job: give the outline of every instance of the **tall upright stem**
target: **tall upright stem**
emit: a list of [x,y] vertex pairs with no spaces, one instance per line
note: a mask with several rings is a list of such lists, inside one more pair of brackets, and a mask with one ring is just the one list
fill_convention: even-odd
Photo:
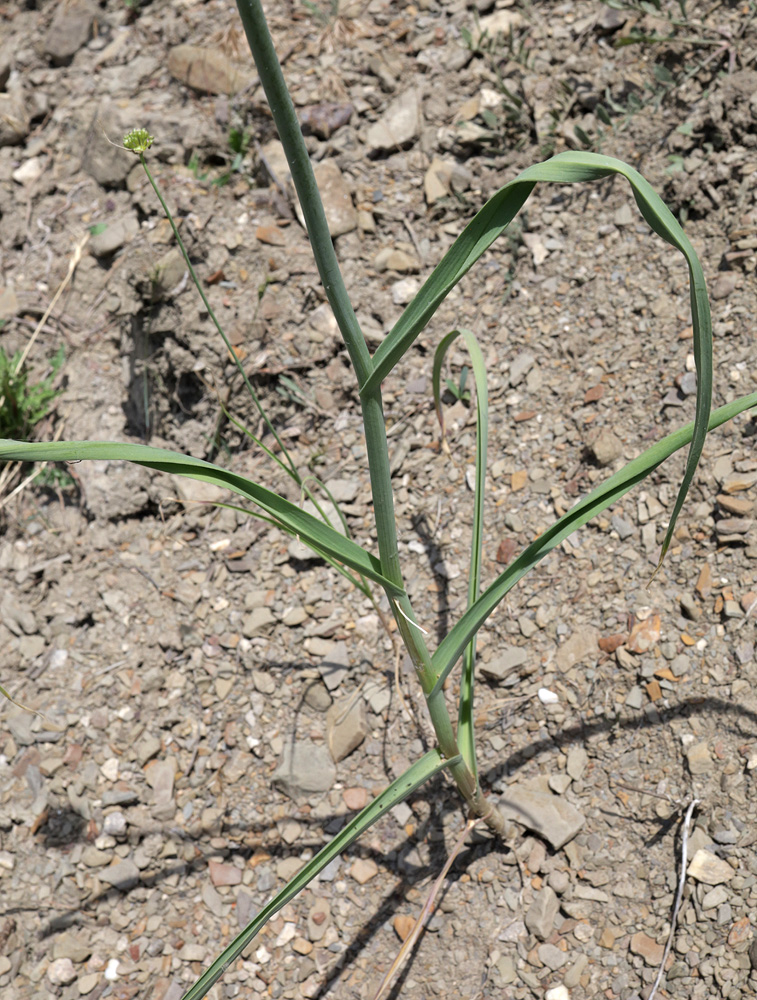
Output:
[[[287,159],[324,289],[350,356],[359,386],[364,386],[373,370],[373,362],[347,292],[331,239],[322,203],[294,107],[279,63],[260,0],[236,0],[245,31]],[[393,584],[404,587],[399,556],[389,460],[380,382],[361,395],[379,554],[383,573]],[[407,596],[392,602],[392,609],[401,636],[412,661],[424,693],[441,752],[448,758],[458,757],[459,749],[443,692],[432,693],[436,682],[430,654]],[[503,817],[482,795],[475,776],[463,759],[450,767],[451,774],[475,816],[480,817],[497,833],[504,833]]]

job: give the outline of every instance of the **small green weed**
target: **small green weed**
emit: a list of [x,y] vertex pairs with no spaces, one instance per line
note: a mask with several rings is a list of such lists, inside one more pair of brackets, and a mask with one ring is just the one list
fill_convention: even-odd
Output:
[[11,358],[0,346],[0,437],[6,438],[28,437],[32,429],[49,411],[50,403],[61,391],[53,388],[55,378],[63,363],[64,357],[63,346],[57,351],[50,364],[51,370],[49,375],[37,382],[30,382],[27,369],[21,363],[23,354],[18,350]]

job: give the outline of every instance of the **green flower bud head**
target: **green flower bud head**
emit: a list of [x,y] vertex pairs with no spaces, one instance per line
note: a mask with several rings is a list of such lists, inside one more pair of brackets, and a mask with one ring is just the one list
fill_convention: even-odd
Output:
[[138,154],[143,154],[152,144],[155,138],[145,129],[134,129],[124,135],[123,144],[125,148],[133,151]]

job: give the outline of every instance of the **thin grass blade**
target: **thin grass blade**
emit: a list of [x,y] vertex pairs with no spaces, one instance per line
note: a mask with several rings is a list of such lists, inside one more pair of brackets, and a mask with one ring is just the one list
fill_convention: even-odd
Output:
[[[468,607],[472,606],[479,596],[483,539],[483,518],[485,491],[485,481],[488,441],[488,395],[486,366],[480,346],[473,332],[464,328],[453,331],[443,338],[435,351],[432,374],[434,400],[443,435],[444,431],[443,413],[441,402],[441,377],[444,360],[449,349],[459,336],[463,339],[469,354],[476,385],[476,400],[477,412],[475,481],[468,596]],[[473,720],[475,653],[476,643],[475,636],[466,647],[463,656],[458,722],[458,742],[463,758],[476,778],[477,774],[475,735]]]
[[389,810],[402,801],[431,777],[460,758],[444,759],[437,750],[431,750],[412,765],[383,792],[359,813],[336,837],[311,859],[259,913],[216,959],[201,977],[184,995],[182,1000],[200,1000],[246,948],[272,916],[297,895],[314,879],[319,872]]
[[[514,585],[534,566],[567,537],[597,514],[604,510],[623,496],[646,477],[674,452],[690,443],[696,425],[689,423],[652,446],[599,486],[552,525],[519,555],[466,612],[450,631],[432,656],[432,663],[436,677],[434,691],[438,691],[471,639]],[[718,409],[710,415],[708,430],[712,430],[746,410],[757,405],[757,391]]]
[[361,395],[369,394],[377,388],[412,344],[448,293],[508,225],[528,198],[537,182],[570,183],[595,180],[614,175],[624,176],[631,185],[635,199],[642,215],[655,233],[683,254],[689,269],[694,352],[697,375],[697,394],[694,429],[685,470],[661,550],[660,564],[669,546],[677,519],[695,472],[705,439],[712,392],[712,340],[710,311],[702,267],[692,246],[676,219],[648,182],[632,167],[618,159],[587,152],[566,152],[528,168],[493,196],[462,232],[373,356],[373,372],[361,387]]
[[212,484],[229,490],[255,503],[274,518],[280,528],[297,537],[320,555],[340,562],[383,587],[390,595],[403,596],[405,592],[382,574],[379,561],[356,543],[289,501],[245,477],[208,462],[175,452],[148,446],[111,442],[74,442],[28,443],[0,440],[0,460],[46,461],[77,461],[90,459],[130,461],[146,467]]

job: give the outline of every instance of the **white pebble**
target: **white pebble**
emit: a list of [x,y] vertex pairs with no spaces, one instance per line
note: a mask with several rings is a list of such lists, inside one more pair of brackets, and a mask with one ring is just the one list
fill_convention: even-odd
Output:
[[112,982],[118,979],[118,970],[119,960],[114,958],[109,960],[105,971],[103,975],[105,979]]
[[540,688],[537,693],[537,695],[541,703],[545,705],[550,704],[555,704],[559,702],[559,696],[552,691],[546,688]]
[[568,989],[563,985],[561,984],[546,991],[544,996],[546,1000],[570,1000],[570,995]]

